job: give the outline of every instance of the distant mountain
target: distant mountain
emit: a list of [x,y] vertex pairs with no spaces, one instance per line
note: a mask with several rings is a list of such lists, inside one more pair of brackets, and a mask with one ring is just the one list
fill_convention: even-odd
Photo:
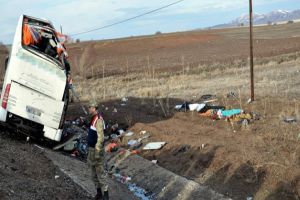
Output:
[[[253,22],[255,25],[266,24],[271,24],[286,21],[288,21],[300,19],[300,8],[299,10],[289,11],[280,10],[269,12],[271,13],[263,14],[256,14],[258,13],[253,14]],[[247,14],[245,14],[229,23],[217,25],[211,28],[219,28],[234,27],[238,26],[245,25],[245,26],[249,24],[249,15]]]

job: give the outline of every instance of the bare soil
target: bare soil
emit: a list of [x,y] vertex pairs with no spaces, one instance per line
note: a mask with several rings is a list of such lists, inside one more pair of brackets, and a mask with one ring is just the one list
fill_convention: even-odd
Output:
[[[284,98],[275,99],[261,98],[252,104],[246,106],[242,109],[259,113],[262,117],[246,127],[236,124],[232,125],[228,122],[221,120],[215,121],[192,112],[174,112],[171,108],[168,117],[163,112],[158,101],[151,99],[144,99],[130,98],[127,106],[121,106],[121,100],[104,102],[101,108],[107,121],[116,122],[138,134],[143,129],[152,135],[146,142],[155,141],[164,141],[168,143],[162,150],[143,152],[139,153],[148,160],[158,160],[158,165],[170,170],[175,173],[210,187],[218,192],[234,199],[245,199],[250,196],[256,199],[273,199],[298,200],[300,196],[300,149],[298,135],[300,127],[299,123],[291,124],[285,123],[278,114],[284,106],[288,110],[294,110],[299,105],[299,101],[287,104]],[[69,112],[75,116],[82,115],[80,108],[71,104]],[[228,107],[239,108],[239,100],[227,99]],[[170,108],[181,101],[178,99],[168,99]],[[117,113],[113,112],[116,107]]]
[[[184,32],[141,37],[135,37],[122,39],[99,41],[92,41],[72,44],[68,45],[68,49],[73,73],[87,78],[108,76],[136,72],[152,71],[159,72],[171,72],[173,73],[184,70],[190,70],[202,65],[214,65],[220,62],[219,66],[210,66],[219,68],[221,64],[233,65],[239,62],[243,65],[247,65],[247,60],[249,56],[249,30],[246,28],[240,28]],[[257,62],[266,58],[299,51],[300,47],[300,23],[282,25],[255,27],[254,32],[254,54]]]
[[[43,153],[39,148],[25,142],[25,139],[19,140],[17,135],[1,131],[0,136],[0,200],[17,200],[22,199],[27,200],[38,199],[51,200],[55,199],[60,200],[74,200],[91,199],[83,189],[78,186],[69,178],[64,175]],[[60,176],[57,178],[54,176]]]

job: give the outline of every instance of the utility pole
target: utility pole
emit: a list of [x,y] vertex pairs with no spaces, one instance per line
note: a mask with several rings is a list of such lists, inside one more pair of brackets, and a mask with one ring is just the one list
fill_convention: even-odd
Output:
[[250,37],[250,66],[251,86],[251,101],[254,101],[254,69],[253,52],[253,13],[252,4],[252,0],[249,0],[249,17]]
[[61,35],[63,33],[62,30],[62,26],[60,26]]

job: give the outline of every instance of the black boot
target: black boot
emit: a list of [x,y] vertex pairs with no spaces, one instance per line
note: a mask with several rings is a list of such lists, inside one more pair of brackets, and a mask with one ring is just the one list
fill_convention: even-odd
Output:
[[109,196],[108,191],[104,191],[103,200],[109,200]]
[[94,199],[97,200],[103,200],[103,196],[102,193],[101,188],[97,188],[97,193]]

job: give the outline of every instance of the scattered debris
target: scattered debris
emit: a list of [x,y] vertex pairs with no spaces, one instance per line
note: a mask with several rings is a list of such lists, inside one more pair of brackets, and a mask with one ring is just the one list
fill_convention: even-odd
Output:
[[57,150],[61,149],[67,152],[71,152],[71,156],[74,157],[86,158],[88,153],[88,147],[86,139],[87,139],[87,130],[85,126],[85,123],[81,123],[81,122],[83,118],[79,120],[77,119],[73,121],[66,121],[64,127],[62,139],[62,143],[54,147],[53,150]]
[[127,102],[128,100],[128,98],[126,97],[124,97],[120,100],[123,102]]
[[155,164],[157,164],[157,162],[159,161],[155,160],[150,161]]
[[120,174],[118,174],[116,173],[112,175],[116,178],[118,178],[116,179],[122,183],[125,183],[129,181],[131,181],[131,177],[127,176],[124,176]]
[[202,144],[201,147],[201,149],[203,149],[208,145],[206,144]]
[[228,99],[229,98],[238,98],[238,95],[234,92],[232,91],[230,92],[226,95]]
[[128,189],[132,192],[133,192],[134,195],[142,200],[155,200],[154,195],[152,195],[144,189],[140,187],[139,187],[135,184],[130,183],[131,179],[131,177],[121,175],[121,174],[116,173],[112,175],[120,182],[126,185]]
[[153,200],[155,199],[154,195],[150,195],[145,189],[139,187],[135,184],[128,183],[127,185],[129,190],[134,193],[134,195],[142,200]]
[[298,120],[294,117],[286,117],[284,120],[284,122],[289,123],[296,123],[297,121]]
[[41,150],[43,150],[45,149],[35,144],[33,145]]
[[113,113],[117,113],[118,112],[116,108],[114,108],[113,111]]
[[190,111],[195,111],[199,112],[207,105],[205,104],[201,103],[203,104],[189,104]]
[[140,134],[144,134],[143,135],[147,133],[146,131],[140,131]]
[[128,137],[129,137],[133,135],[134,135],[134,133],[130,131],[124,135]]
[[229,110],[220,110],[218,111],[218,115],[220,119],[235,116],[233,115],[238,115],[244,112],[242,111],[244,110],[238,109],[233,109]]
[[55,174],[55,179],[57,179],[61,176],[56,175]]
[[77,145],[77,141],[74,141],[67,143],[63,148],[64,151],[73,151],[76,147]]
[[110,143],[105,147],[105,151],[108,152],[116,152],[118,149],[118,144],[116,143]]
[[139,142],[136,140],[129,140],[128,142],[128,146],[133,146]]
[[208,111],[209,110],[213,109],[218,110],[216,109],[220,110],[219,109],[223,110],[226,108],[222,106],[209,105],[208,103],[199,103],[191,104],[187,102],[186,102],[181,105],[177,105],[176,104],[175,109],[179,111],[184,111],[186,112],[187,110],[192,111],[196,111],[202,113],[204,113]]
[[128,143],[128,145],[131,150],[135,150],[141,147],[142,146],[141,139],[137,140],[130,140]]
[[148,143],[143,149],[144,150],[157,150],[162,148],[166,143],[167,142],[150,142],[152,143]]
[[122,129],[120,129],[119,131],[118,129],[119,135],[122,135],[126,132]]
[[179,153],[183,153],[187,151],[191,148],[191,145],[182,145],[182,146],[173,152],[173,156],[177,156]]
[[206,101],[217,99],[216,95],[206,94],[207,95],[203,95],[199,98],[201,99],[199,100]]

